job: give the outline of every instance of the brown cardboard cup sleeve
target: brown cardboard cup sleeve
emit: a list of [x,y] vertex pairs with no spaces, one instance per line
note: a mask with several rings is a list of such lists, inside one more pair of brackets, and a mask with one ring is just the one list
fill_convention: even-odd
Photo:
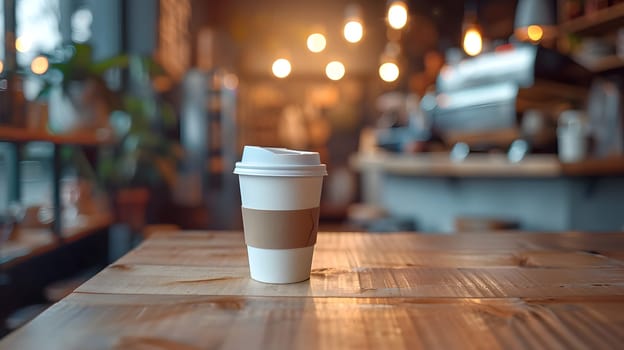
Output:
[[317,235],[320,207],[298,210],[261,210],[242,207],[242,213],[244,229],[245,241],[248,246],[264,249],[290,249],[308,247],[315,244]]

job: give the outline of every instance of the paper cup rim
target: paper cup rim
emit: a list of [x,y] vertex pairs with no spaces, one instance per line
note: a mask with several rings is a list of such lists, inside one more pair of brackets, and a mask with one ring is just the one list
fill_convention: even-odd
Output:
[[325,164],[311,165],[275,165],[269,166],[262,164],[258,164],[237,162],[233,173],[240,175],[263,176],[283,176],[306,177],[327,176],[326,166]]

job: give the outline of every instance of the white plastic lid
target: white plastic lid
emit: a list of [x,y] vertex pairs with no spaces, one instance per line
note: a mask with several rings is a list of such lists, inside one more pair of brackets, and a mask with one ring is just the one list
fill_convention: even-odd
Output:
[[327,173],[325,164],[321,164],[319,154],[315,152],[290,150],[285,148],[275,148],[252,146],[245,146],[243,151],[242,160],[237,162],[233,173],[241,175],[270,176],[326,176]]

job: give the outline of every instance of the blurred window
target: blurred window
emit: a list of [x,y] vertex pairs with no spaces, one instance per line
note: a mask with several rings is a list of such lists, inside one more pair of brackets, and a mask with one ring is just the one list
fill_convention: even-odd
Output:
[[49,53],[59,46],[62,39],[60,29],[60,13],[59,0],[16,0],[16,35],[17,65],[24,67],[29,67],[33,58],[42,53]]
[[0,0],[0,58],[3,62],[5,59],[5,31],[4,10],[4,0]]

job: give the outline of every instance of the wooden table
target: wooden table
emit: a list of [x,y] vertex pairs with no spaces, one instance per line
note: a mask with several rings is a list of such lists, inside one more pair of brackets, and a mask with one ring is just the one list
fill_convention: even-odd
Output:
[[115,348],[166,349],[268,349],[319,348],[334,349],[503,348],[621,348],[624,343],[624,233],[610,234],[565,233],[561,234],[497,233],[442,235],[340,233],[319,234],[310,281],[288,285],[269,285],[250,280],[242,233],[195,232],[155,236],[104,270],[24,327],[6,337],[0,344],[1,349],[106,349]]

